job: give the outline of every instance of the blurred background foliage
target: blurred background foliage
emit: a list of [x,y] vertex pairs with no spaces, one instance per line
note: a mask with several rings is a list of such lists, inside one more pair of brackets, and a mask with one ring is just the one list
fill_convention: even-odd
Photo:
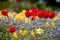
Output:
[[23,9],[29,10],[27,9],[32,8],[37,8],[41,10],[43,10],[52,11],[56,9],[58,7],[53,6],[55,7],[47,6],[47,2],[44,0],[45,1],[33,0],[19,0],[19,2],[13,2],[9,0],[0,0],[0,10],[5,9],[11,10],[10,9],[14,11],[19,12]]

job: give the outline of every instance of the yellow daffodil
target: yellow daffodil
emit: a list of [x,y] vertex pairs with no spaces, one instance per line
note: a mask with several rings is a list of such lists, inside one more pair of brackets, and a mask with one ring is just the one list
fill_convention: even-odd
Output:
[[35,36],[35,34],[32,29],[31,34],[34,38]]
[[22,16],[20,16],[20,20],[24,20],[24,17]]
[[25,13],[24,9],[23,11],[16,15],[14,19],[16,21],[21,20],[25,20],[25,15],[24,11]]
[[24,20],[25,18],[25,16],[20,14],[17,14],[14,19],[15,21]]
[[0,19],[4,19],[2,14],[0,10]]
[[22,30],[20,30],[19,32],[21,35],[22,31]]
[[0,16],[2,16],[1,10],[0,12]]
[[20,16],[24,16],[24,13],[20,12],[19,14]]
[[14,21],[19,21],[20,19],[20,17],[18,16],[14,18]]
[[26,30],[25,29],[21,35],[25,36],[26,35],[28,34],[28,31]]
[[52,21],[50,24],[51,29],[52,28],[56,28],[55,23]]
[[18,40],[18,37],[15,31],[13,34],[14,38],[17,38]]
[[39,28],[37,29],[36,30],[36,34],[39,34],[43,33],[43,29]]
[[47,27],[49,26],[49,23],[47,22],[43,25]]
[[55,18],[54,16],[54,20],[57,21],[60,19],[56,16]]
[[28,32],[27,30],[22,31],[21,29],[19,33],[23,36],[25,36],[29,33]]
[[21,16],[25,16],[25,11],[23,11],[18,14]]

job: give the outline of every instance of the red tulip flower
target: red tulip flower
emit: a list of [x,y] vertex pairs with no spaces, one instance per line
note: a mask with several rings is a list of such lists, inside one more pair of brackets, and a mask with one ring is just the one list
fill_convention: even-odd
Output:
[[55,13],[51,13],[53,12],[49,13],[48,17],[51,19],[55,17]]
[[28,17],[32,16],[32,12],[28,12],[28,10],[25,14],[27,18]]
[[32,20],[35,20],[35,17],[33,15]]
[[43,14],[43,18],[48,18],[48,12],[44,11],[41,13]]
[[2,10],[2,15],[4,16],[8,16],[8,10],[4,9],[6,10]]
[[10,33],[12,33],[16,31],[16,28],[14,27],[10,27],[9,30]]
[[28,10],[31,10],[32,14],[32,15],[37,16],[37,14],[39,11],[39,10],[35,8],[32,8]]
[[42,11],[39,11],[37,14],[39,18],[42,18],[43,16]]

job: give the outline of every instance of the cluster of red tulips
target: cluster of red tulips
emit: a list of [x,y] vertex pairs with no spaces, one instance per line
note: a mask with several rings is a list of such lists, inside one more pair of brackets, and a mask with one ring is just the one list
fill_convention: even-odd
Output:
[[35,8],[31,9],[28,9],[30,10],[25,13],[26,17],[29,17],[27,18],[32,17],[33,21],[37,15],[39,18],[50,18],[51,19],[55,17],[55,13],[54,12],[50,12],[39,10]]
[[[28,9],[30,10],[25,13],[26,17],[29,17],[27,18],[32,17],[32,20],[34,20],[37,15],[39,18],[50,18],[51,19],[55,17],[55,13],[54,12],[50,12],[39,10],[35,8],[31,8],[33,9]],[[2,10],[2,15],[7,16],[8,16],[8,10]]]

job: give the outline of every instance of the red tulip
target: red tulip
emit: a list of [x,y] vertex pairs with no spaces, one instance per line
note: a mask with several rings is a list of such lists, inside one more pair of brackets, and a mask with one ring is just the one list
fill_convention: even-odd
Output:
[[25,13],[26,17],[28,17],[32,16],[32,12],[27,12]]
[[6,10],[2,10],[2,15],[4,16],[8,16],[8,10],[4,9]]
[[50,12],[48,16],[50,19],[54,18],[55,17],[55,13]]
[[35,12],[39,10],[35,8],[32,8],[28,10],[33,10],[31,11]]
[[33,15],[32,20],[35,20],[35,17]]
[[39,14],[37,14],[40,19],[41,17],[42,19],[43,15],[41,10],[40,12],[37,13]]
[[28,10],[31,10],[32,14],[32,15],[37,16],[37,14],[39,11],[39,10],[35,8],[32,8]]
[[9,30],[10,33],[12,33],[16,31],[16,28],[14,27],[10,27]]
[[43,18],[48,18],[48,12],[44,11],[41,13],[43,14]]

